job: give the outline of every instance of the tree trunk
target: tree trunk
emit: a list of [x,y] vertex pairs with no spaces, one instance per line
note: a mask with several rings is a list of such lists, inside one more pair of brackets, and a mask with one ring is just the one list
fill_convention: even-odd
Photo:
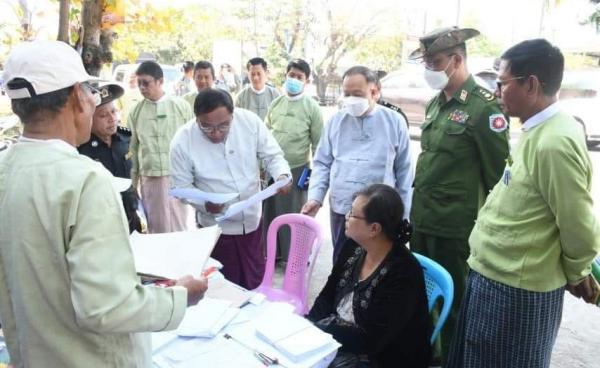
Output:
[[82,17],[83,32],[82,39],[82,59],[87,72],[92,75],[98,76],[101,68],[102,53],[100,45],[101,23],[103,4],[103,0],[83,0]]
[[59,28],[58,33],[57,40],[62,41],[68,43],[70,42],[69,35],[69,18],[70,4],[70,0],[60,0],[59,17]]

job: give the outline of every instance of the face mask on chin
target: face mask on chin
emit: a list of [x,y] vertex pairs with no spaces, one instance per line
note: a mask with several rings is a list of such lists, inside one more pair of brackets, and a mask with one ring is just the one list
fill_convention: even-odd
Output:
[[426,67],[424,71],[424,77],[428,85],[433,89],[440,90],[444,89],[448,85],[449,79],[455,71],[453,71],[449,77],[446,72],[454,55],[452,55],[449,60],[447,65],[445,69],[440,71],[431,70]]
[[343,101],[344,107],[352,116],[359,117],[365,114],[369,108],[370,104],[368,99],[363,97],[349,96],[345,97]]

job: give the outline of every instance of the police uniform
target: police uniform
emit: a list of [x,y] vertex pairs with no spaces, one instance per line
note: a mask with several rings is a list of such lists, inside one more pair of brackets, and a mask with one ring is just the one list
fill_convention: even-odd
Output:
[[[449,100],[442,91],[428,103],[421,136],[421,151],[417,163],[410,219],[414,227],[411,249],[440,263],[452,275],[455,291],[452,309],[441,336],[442,358],[446,357],[454,330],[468,272],[467,259],[470,253],[468,239],[478,212],[488,194],[501,177],[509,153],[508,132],[508,123],[492,93],[478,85],[471,75]],[[412,54],[413,58],[431,55],[463,43],[467,39],[480,34],[475,30],[452,27],[436,31],[421,38],[421,47]]]
[[[131,130],[125,127],[118,126],[116,133],[111,136],[111,145],[109,146],[102,140],[92,133],[89,141],[79,146],[78,152],[100,162],[109,171],[116,177],[126,178],[130,178],[132,164],[128,154],[131,135]],[[141,232],[142,228],[139,216],[137,215],[138,201],[138,197],[132,187],[121,193],[123,205],[127,216],[130,232],[136,230]],[[101,105],[110,102],[122,95],[122,88],[120,91],[113,87],[116,85],[107,85],[98,88],[102,98]]]

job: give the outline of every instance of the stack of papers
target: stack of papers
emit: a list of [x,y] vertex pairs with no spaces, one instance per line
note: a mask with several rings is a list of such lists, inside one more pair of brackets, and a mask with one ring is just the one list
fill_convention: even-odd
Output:
[[276,348],[283,353],[294,362],[300,361],[318,352],[329,349],[333,346],[337,347],[340,345],[335,341],[331,335],[324,332],[302,317],[290,311],[275,307],[263,314],[256,322],[256,332],[257,336]]
[[247,290],[223,278],[219,278],[217,279],[209,279],[208,289],[205,294],[205,297],[228,301],[232,307],[240,308],[247,303],[253,297],[254,293]]
[[175,280],[187,275],[199,277],[221,233],[221,228],[215,226],[189,231],[155,234],[141,234],[135,231],[130,237],[130,241],[136,269],[138,273],[166,279],[171,279]]
[[227,301],[208,298],[204,297],[197,305],[188,308],[184,317],[176,332],[177,335],[187,337],[214,337],[237,316],[240,310],[237,308],[229,307],[231,303]]

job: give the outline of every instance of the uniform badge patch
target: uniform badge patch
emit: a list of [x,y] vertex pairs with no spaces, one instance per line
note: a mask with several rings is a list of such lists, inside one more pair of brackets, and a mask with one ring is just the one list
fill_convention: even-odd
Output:
[[460,96],[460,100],[464,102],[465,101],[466,101],[468,94],[469,93],[465,90],[462,90]]
[[448,118],[449,120],[457,123],[464,124],[470,116],[464,111],[460,110],[456,110],[451,113],[450,113]]
[[508,124],[503,114],[494,114],[489,116],[489,121],[490,129],[495,132],[502,132],[506,130],[508,126]]

